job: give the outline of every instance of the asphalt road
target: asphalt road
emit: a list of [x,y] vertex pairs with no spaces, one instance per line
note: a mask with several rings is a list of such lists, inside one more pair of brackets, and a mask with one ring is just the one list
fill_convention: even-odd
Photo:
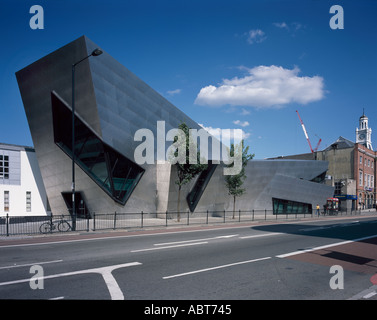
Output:
[[[358,216],[344,219],[287,222],[266,224],[259,224],[195,230],[168,230],[162,234],[155,231],[139,233],[111,233],[107,234],[52,236],[38,238],[0,241],[0,299],[88,299],[163,300],[167,299],[182,300],[242,300],[265,299],[271,300],[342,299],[372,300],[376,298],[377,284],[377,216]],[[330,272],[333,265],[342,267],[335,270]]]

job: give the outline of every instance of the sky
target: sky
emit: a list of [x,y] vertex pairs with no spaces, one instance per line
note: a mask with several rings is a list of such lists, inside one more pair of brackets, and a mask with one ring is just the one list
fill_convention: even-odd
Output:
[[[85,1],[81,0],[1,0],[0,36],[2,47],[0,51],[0,107],[1,113],[0,142],[4,143],[33,146],[32,140],[15,76],[15,72],[81,36],[85,35],[186,114],[207,129],[243,129],[246,144],[257,159],[311,152],[295,110],[298,110],[307,130],[313,149],[321,141],[320,150],[331,145],[340,135],[355,142],[355,131],[364,109],[372,129],[372,144],[377,149],[377,0],[229,0],[160,0],[156,1],[100,0]],[[29,13],[33,4],[43,7],[43,29],[32,29],[30,22],[37,12]],[[342,10],[330,11],[332,5],[340,5]]]

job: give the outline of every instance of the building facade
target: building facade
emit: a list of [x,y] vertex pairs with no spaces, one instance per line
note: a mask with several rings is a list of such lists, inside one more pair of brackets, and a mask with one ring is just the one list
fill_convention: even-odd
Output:
[[[72,157],[75,161],[76,183],[76,212],[87,212],[106,213],[110,212],[149,213],[176,211],[178,206],[178,187],[175,182],[177,178],[176,167],[163,159],[172,142],[168,137],[169,131],[184,123],[190,128],[200,130],[201,126],[186,115],[104,51],[101,56],[88,58],[76,67],[75,90],[75,144],[72,146],[72,65],[86,57],[98,46],[83,36],[26,67],[16,74],[42,177],[53,214],[62,214],[72,209]],[[248,193],[237,201],[241,210],[264,209],[270,210],[287,207],[301,208],[301,213],[318,203],[324,204],[327,197],[332,195],[333,188],[325,185],[319,177],[324,177],[328,165],[326,161],[252,161],[246,167],[247,179],[244,183]],[[233,201],[225,189],[222,163],[208,151],[208,169],[182,188],[180,208],[191,212],[231,210]],[[135,135],[139,129],[146,129],[152,137],[163,136],[163,147],[153,144],[154,163],[140,163],[135,160],[135,150],[142,144],[142,139],[136,139]]]
[[27,147],[0,143],[0,216],[35,216],[46,215],[49,211],[47,198],[34,149]]
[[355,142],[347,139],[341,136],[327,148],[321,151],[305,154],[282,157],[284,159],[300,159],[328,161],[329,165],[327,176],[326,183],[334,187],[334,196],[340,200],[340,205],[342,210],[369,209],[376,207],[376,179],[377,171],[376,166],[377,152],[372,149],[372,130],[369,126],[369,119],[364,113],[359,119],[359,126],[356,130]]
[[375,207],[376,203],[376,185],[375,178],[377,173],[376,168],[376,161],[377,153],[363,145],[359,144],[355,144],[354,153],[354,160],[356,188],[356,194],[358,198],[358,202],[359,208],[371,208]]

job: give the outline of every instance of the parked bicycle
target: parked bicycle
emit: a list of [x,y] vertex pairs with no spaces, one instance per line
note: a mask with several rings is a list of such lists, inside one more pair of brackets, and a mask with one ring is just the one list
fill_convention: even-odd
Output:
[[50,233],[54,230],[56,230],[56,229],[61,232],[66,232],[71,230],[72,228],[68,221],[64,219],[64,216],[60,216],[62,217],[58,220],[57,220],[46,222],[42,224],[41,225],[39,229],[41,233],[45,234]]

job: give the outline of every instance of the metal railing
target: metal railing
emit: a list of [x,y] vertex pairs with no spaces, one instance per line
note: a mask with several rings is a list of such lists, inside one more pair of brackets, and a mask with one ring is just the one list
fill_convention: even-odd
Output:
[[[68,215],[36,216],[10,216],[8,215],[0,217],[0,236],[29,235],[47,233],[56,233],[68,231],[85,232],[103,230],[134,229],[140,229],[154,227],[162,227],[192,225],[208,225],[251,221],[292,220],[321,217],[328,216],[321,213],[318,215],[314,209],[312,212],[298,213],[282,213],[276,214],[271,210],[256,210],[246,211],[242,210],[234,211],[212,211],[208,210],[204,212],[197,212],[191,213],[187,211],[178,213],[176,212],[152,213],[141,212],[139,213],[93,213],[85,218],[76,218],[75,230],[72,230],[72,217]],[[337,216],[361,215],[361,211],[351,210],[353,211],[338,211]],[[64,228],[58,226],[60,221],[64,221]]]

